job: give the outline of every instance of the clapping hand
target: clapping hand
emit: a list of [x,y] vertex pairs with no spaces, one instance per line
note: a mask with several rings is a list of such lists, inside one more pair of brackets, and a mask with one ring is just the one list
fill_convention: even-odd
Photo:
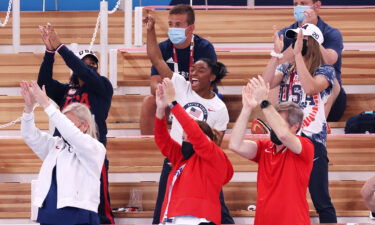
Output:
[[258,78],[254,78],[250,79],[249,83],[251,90],[252,96],[258,105],[264,100],[267,100],[268,98],[269,91],[270,87],[269,88],[269,83],[266,83],[260,75],[258,75]]
[[57,33],[54,29],[54,28],[51,24],[47,24],[48,34],[49,40],[53,48],[56,49],[61,45],[61,42]]
[[168,104],[165,93],[163,87],[163,85],[162,84],[158,84],[156,90],[156,104],[158,109],[162,109],[164,112],[165,108],[169,105]]
[[162,83],[164,92],[166,96],[166,99],[169,104],[173,102],[175,99],[175,90],[174,86],[172,82],[169,78],[164,78]]
[[61,42],[57,33],[54,29],[54,28],[50,23],[46,23],[48,24],[44,26],[39,26],[40,32],[41,32],[41,36],[43,41],[46,46],[47,50],[54,50],[58,48],[61,44]]
[[47,26],[51,25],[48,22],[47,25],[43,26],[39,26],[39,28],[41,35],[43,41],[45,45],[47,50],[51,51],[55,50],[54,49],[51,44],[49,38],[47,28]]
[[25,112],[27,113],[31,113],[37,103],[41,106],[45,108],[49,106],[50,105],[50,101],[47,95],[46,94],[45,87],[44,85],[42,90],[35,81],[29,82],[23,81],[20,83],[21,91],[21,95],[23,96],[25,103]]
[[310,8],[306,10],[305,10],[304,14],[304,18],[305,18],[303,22],[302,21],[302,25],[307,24],[305,23],[315,24],[316,26],[318,19],[318,17],[314,9]]
[[[156,112],[156,117],[160,119],[162,119],[165,115],[165,108],[174,100],[174,89],[172,82],[167,78],[164,78],[169,80],[163,80],[163,82],[157,85],[156,92],[156,103],[157,107]],[[169,100],[172,99],[173,99],[173,100]]]
[[21,92],[21,96],[22,94],[25,103],[25,107],[24,112],[29,113],[31,113],[33,110],[37,102],[36,101],[33,96],[30,92],[29,90],[29,86],[28,82],[24,81],[22,81],[21,83],[20,81]]
[[46,108],[50,105],[50,101],[47,95],[46,94],[45,87],[43,84],[42,90],[35,81],[33,81],[29,83],[29,91],[31,94],[33,98],[38,104],[44,108]]
[[245,86],[243,87],[242,92],[242,103],[244,108],[251,109],[252,111],[252,109],[256,108],[257,104],[256,100],[255,100],[253,95],[252,94],[252,90],[250,82]]

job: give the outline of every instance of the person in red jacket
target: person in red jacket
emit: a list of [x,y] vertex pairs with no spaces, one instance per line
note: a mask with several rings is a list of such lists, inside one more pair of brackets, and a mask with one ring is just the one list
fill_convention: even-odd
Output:
[[[221,224],[221,207],[219,199],[220,192],[224,184],[228,183],[233,175],[233,168],[231,163],[221,148],[215,142],[216,138],[215,131],[210,128],[205,122],[199,121],[194,121],[182,107],[175,100],[175,90],[173,84],[169,78],[164,78],[163,83],[158,85],[156,92],[156,98],[157,108],[156,112],[154,133],[155,141],[164,156],[167,157],[172,164],[172,170],[168,177],[168,181],[160,218],[160,222],[164,224]],[[169,106],[171,109],[171,113],[175,116],[185,132],[184,139],[182,145],[172,139],[168,131],[165,115],[165,108]]]

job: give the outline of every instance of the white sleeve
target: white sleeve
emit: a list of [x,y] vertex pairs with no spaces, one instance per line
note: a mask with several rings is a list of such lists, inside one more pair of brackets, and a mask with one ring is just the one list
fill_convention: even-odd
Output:
[[226,107],[224,107],[217,113],[217,117],[218,116],[214,125],[213,128],[219,131],[225,131],[227,129],[227,125],[229,121],[229,116],[228,111]]
[[69,144],[73,146],[72,150],[76,153],[80,160],[87,161],[91,164],[94,162],[101,168],[105,156],[106,150],[102,143],[87,134],[85,134],[79,129],[62,113],[51,104],[51,105],[44,109],[49,117],[50,121],[54,124],[62,136]]
[[180,96],[185,95],[186,95],[187,92],[189,88],[189,82],[185,80],[185,78],[181,75],[177,73],[173,73],[172,78],[171,80],[174,85],[176,92],[176,100],[181,99]]
[[36,128],[34,120],[34,113],[23,113],[23,115],[21,121],[21,135],[25,142],[40,159],[44,160],[47,156],[50,150],[53,149],[58,139],[57,137],[54,137],[48,133],[42,132],[37,128]]

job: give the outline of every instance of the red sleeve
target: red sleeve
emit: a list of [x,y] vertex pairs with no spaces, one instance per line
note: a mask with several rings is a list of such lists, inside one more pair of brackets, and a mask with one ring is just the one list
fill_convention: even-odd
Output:
[[299,139],[301,143],[302,147],[301,153],[297,155],[298,157],[307,162],[312,161],[314,156],[314,146],[310,139],[306,138],[307,137],[302,137],[298,136]]
[[195,153],[200,157],[207,160],[209,162],[215,167],[219,169],[219,174],[223,176],[223,184],[228,183],[231,179],[233,175],[233,167],[230,161],[221,148],[208,138],[205,133],[201,130],[199,126],[186,112],[181,106],[182,105],[176,104],[171,110],[171,111],[181,125],[183,129],[187,135],[190,142],[193,146]]
[[210,159],[218,152],[215,148],[216,144],[207,137],[205,133],[201,130],[199,126],[186,112],[181,106],[182,105],[176,104],[171,110],[171,111],[178,121],[182,127],[185,133],[187,134],[189,142],[193,145],[194,150],[196,154],[203,158]]
[[166,120],[165,118],[161,119],[155,117],[155,121],[154,136],[155,142],[161,151],[164,156],[167,157],[172,164],[175,165],[180,161],[183,160],[183,156],[181,150],[181,145],[172,139],[168,131]]
[[225,156],[225,153],[223,153],[225,162],[227,166],[226,171],[226,178],[224,182],[224,184],[229,183],[233,176],[234,172],[233,166],[231,162],[228,158],[226,154]]
[[257,163],[259,163],[260,159],[261,158],[264,146],[264,141],[260,139],[256,141],[256,143],[258,147],[256,157],[253,159],[251,160]]

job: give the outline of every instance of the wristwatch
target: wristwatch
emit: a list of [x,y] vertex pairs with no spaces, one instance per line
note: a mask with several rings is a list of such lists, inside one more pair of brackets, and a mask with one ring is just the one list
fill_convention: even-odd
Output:
[[173,100],[169,106],[171,108],[172,108],[177,104],[178,104],[176,100],[174,100],[174,102]]
[[268,107],[271,103],[267,100],[263,100],[260,105],[260,108],[263,109]]

